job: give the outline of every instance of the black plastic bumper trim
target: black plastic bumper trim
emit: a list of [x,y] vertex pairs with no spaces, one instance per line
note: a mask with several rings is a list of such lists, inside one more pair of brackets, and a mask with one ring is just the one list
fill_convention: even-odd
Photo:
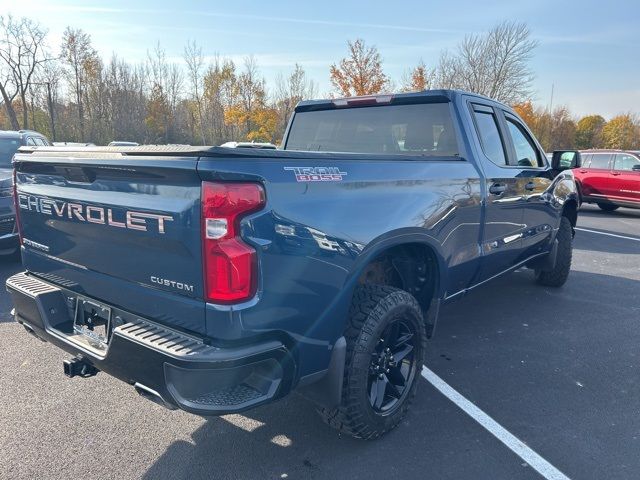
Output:
[[[126,320],[126,314],[112,306],[114,315],[120,315],[120,324],[115,327],[106,352],[96,352],[77,342],[72,331],[62,331],[70,322],[67,300],[77,294],[25,273],[20,273],[8,278],[6,286],[14,301],[16,321],[28,327],[31,333],[82,359],[101,371],[133,385],[143,385],[146,392],[152,391],[155,395],[144,395],[154,401],[161,400],[167,406],[176,406],[198,415],[219,415],[238,412],[266,403],[289,392],[295,372],[295,364],[289,351],[281,342],[273,340],[230,348],[221,348],[204,343],[202,339],[130,314]],[[225,399],[234,400],[227,405]]]

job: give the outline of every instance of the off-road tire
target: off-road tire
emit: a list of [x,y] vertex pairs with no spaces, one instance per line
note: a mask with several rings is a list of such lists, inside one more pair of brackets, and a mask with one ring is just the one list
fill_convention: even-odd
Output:
[[598,207],[602,210],[606,212],[611,212],[616,210],[620,207],[619,206],[611,204],[605,203],[597,203]]
[[569,275],[571,266],[572,254],[573,233],[571,224],[568,218],[563,216],[560,225],[557,235],[558,247],[556,263],[553,269],[548,271],[537,270],[535,274],[537,283],[545,286],[556,287],[561,287],[566,281]]
[[[347,345],[347,352],[341,404],[336,409],[320,409],[319,412],[326,423],[341,432],[357,438],[370,440],[377,438],[398,425],[406,414],[415,394],[426,350],[426,336],[424,320],[420,306],[414,297],[405,291],[392,287],[373,285],[364,285],[357,287],[350,310],[350,318],[345,334]],[[385,415],[375,412],[369,400],[368,383],[372,353],[377,346],[381,333],[398,318],[402,318],[404,322],[410,322],[415,331],[414,354],[415,373],[407,388],[407,392],[394,408]]]

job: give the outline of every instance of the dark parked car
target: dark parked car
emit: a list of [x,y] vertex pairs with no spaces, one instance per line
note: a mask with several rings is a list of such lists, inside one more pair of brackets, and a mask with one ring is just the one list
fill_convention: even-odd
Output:
[[577,185],[582,202],[589,203],[596,203],[602,210],[613,211],[620,207],[640,208],[640,154],[636,151],[608,150],[590,150],[581,152],[582,165],[574,170]]
[[452,300],[498,276],[525,266],[534,270],[537,283],[559,288],[569,276],[578,203],[572,168],[578,152],[567,152],[565,169],[560,167],[561,151],[549,163],[536,139],[512,109],[487,98],[458,91],[435,90],[417,93],[302,102],[296,108],[281,150],[244,148],[147,146],[118,148],[85,147],[60,155],[53,149],[20,152],[15,161],[24,271],[6,280],[15,305],[15,319],[31,333],[71,353],[63,368],[68,376],[88,377],[101,370],[128,383],[141,395],[163,405],[201,415],[219,415],[247,410],[297,391],[316,402],[326,423],[359,438],[374,438],[397,426],[410,406],[441,304]]
[[34,131],[24,130],[18,131],[0,131],[0,255],[8,254],[14,252],[18,246],[18,236],[15,224],[15,213],[13,197],[13,187],[12,158],[20,146],[47,146],[51,145],[48,139],[39,133]]

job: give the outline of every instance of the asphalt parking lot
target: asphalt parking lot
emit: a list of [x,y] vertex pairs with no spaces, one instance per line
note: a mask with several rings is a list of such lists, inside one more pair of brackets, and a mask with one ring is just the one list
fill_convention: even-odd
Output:
[[[365,478],[510,479],[543,478],[535,469],[422,378],[412,410],[402,426],[376,442],[364,442],[342,437],[324,425],[309,403],[295,396],[248,413],[207,420],[180,412],[171,412],[138,397],[132,388],[103,374],[89,379],[67,379],[62,372],[63,352],[28,335],[10,319],[10,300],[4,291],[0,295],[0,479],[67,478],[192,478]],[[564,288],[556,290],[535,286],[532,273],[522,269],[444,308],[435,339],[431,341],[426,367],[566,476],[575,479],[637,479],[640,464],[640,210],[621,209],[609,214],[587,205],[580,211],[571,278]],[[21,269],[18,262],[1,260],[0,281]]]

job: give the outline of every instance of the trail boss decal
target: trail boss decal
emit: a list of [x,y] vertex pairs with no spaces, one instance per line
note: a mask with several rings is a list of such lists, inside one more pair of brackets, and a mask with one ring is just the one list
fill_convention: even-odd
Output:
[[284,167],[284,170],[294,172],[297,182],[322,182],[343,181],[343,176],[347,176],[347,173],[342,171],[337,167]]
[[18,194],[18,202],[21,209],[37,212],[46,215],[62,218],[73,219],[82,222],[86,222],[142,231],[156,230],[161,234],[165,234],[165,223],[173,220],[172,215],[166,215],[132,211],[125,211],[121,218],[117,219],[112,209],[89,205],[61,201],[25,194]]

